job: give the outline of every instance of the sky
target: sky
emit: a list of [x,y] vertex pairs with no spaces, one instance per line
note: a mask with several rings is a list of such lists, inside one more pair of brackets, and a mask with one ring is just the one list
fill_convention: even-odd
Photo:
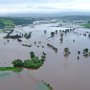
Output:
[[90,10],[90,0],[0,0],[0,14],[16,13],[27,13],[34,12],[32,13],[37,12],[47,13],[52,12],[63,12],[74,11],[78,11],[82,12],[84,11],[89,12]]

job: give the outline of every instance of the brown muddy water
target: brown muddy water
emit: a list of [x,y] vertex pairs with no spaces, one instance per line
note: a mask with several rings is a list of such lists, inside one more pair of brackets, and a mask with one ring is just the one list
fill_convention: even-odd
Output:
[[[10,40],[10,42],[8,44],[5,39],[1,38],[6,34],[1,33],[0,38],[0,66],[12,66],[11,61],[12,63],[12,60],[19,58],[23,60],[30,58],[29,52],[32,51],[34,51],[37,56],[41,57],[43,51],[46,52],[47,56],[46,60],[44,64],[40,69],[31,71],[24,70],[20,73],[8,72],[0,72],[0,90],[45,90],[43,89],[48,90],[40,81],[44,80],[46,82],[50,83],[50,84],[54,89],[55,90],[90,90],[90,69],[89,71],[90,65],[90,57],[84,57],[82,54],[83,49],[85,48],[89,48],[90,51],[90,38],[87,36],[83,36],[83,33],[85,33],[88,31],[90,34],[90,30],[89,29],[79,28],[75,29],[74,33],[73,31],[72,31],[63,36],[63,43],[60,43],[60,32],[58,31],[58,33],[52,38],[47,39],[50,37],[50,33],[51,31],[59,30],[64,30],[67,28],[59,27],[49,27],[53,25],[54,24],[43,24],[39,25],[36,25],[32,28],[31,26],[20,27],[16,27],[14,33],[18,33],[20,32],[24,33],[27,32],[32,31],[32,37],[28,40],[27,40],[23,38],[22,41],[23,42],[17,42],[17,40]],[[68,47],[71,53],[68,57],[64,57],[63,52],[63,51],[65,47]],[[49,43],[53,45],[58,48],[58,52],[56,54],[51,48],[47,47],[47,43]],[[23,43],[28,44],[32,44],[32,47],[26,47],[22,46]],[[78,57],[77,51],[79,50],[81,51],[80,58],[81,59],[77,60],[77,55]],[[41,45],[40,43],[37,43],[35,46],[34,44],[34,41],[39,42],[37,41],[41,41]],[[48,30],[47,31],[46,35],[44,35],[44,30]],[[72,41],[75,39],[75,42]],[[6,45],[3,44],[6,43]],[[44,46],[44,48],[41,47]],[[88,33],[87,34],[88,36]],[[37,47],[38,46],[40,47]]]

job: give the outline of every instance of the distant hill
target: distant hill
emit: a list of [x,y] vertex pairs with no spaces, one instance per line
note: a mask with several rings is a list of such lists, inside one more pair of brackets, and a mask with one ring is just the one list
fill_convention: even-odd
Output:
[[11,30],[13,28],[17,25],[23,25],[32,24],[34,20],[32,19],[34,18],[28,18],[22,17],[24,18],[20,17],[0,17],[0,29],[3,31]]
[[65,16],[90,16],[90,12],[88,12],[82,11],[84,12],[76,11],[68,11],[70,12],[66,11],[68,12],[51,12],[53,13],[47,12],[49,13],[43,12],[38,12],[34,13],[36,12],[32,13],[20,13],[6,14],[0,16],[7,17],[26,17],[39,18],[49,18],[47,17],[52,18],[53,18]]
[[12,17],[8,16],[10,17],[0,17],[6,20],[10,20],[11,21],[16,25],[31,24],[32,23],[34,19],[33,18],[21,17]]
[[0,29],[8,28],[16,26],[15,25],[12,21],[0,18]]
[[8,26],[13,25],[11,26],[16,25],[20,25],[31,24],[32,23],[34,19],[33,18],[21,17],[0,17],[0,24],[3,29],[3,26],[7,25]]

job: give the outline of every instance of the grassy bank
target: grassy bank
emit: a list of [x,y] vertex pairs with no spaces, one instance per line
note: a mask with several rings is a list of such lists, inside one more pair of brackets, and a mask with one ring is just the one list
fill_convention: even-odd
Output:
[[22,68],[14,67],[0,67],[0,71],[11,71],[18,72],[22,71]]

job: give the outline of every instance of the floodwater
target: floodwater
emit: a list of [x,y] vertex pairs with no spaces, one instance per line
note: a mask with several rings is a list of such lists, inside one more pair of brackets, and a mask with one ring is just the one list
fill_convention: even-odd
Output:
[[10,72],[4,71],[6,72],[0,72],[0,90],[48,90],[48,89],[40,80],[36,79],[31,75],[30,70],[29,72],[26,70],[23,71],[19,73]]
[[[36,70],[29,70],[31,71],[24,70],[20,73],[8,72],[0,72],[0,86],[1,90],[40,90],[39,87],[42,90],[44,90],[45,86],[42,85],[40,81],[44,80],[44,81],[49,83],[54,89],[55,90],[90,90],[90,69],[89,71],[90,65],[90,57],[84,57],[82,54],[83,49],[85,48],[89,48],[90,51],[90,38],[87,36],[84,36],[82,35],[88,31],[90,34],[90,30],[89,29],[79,28],[75,29],[74,32],[72,31],[66,34],[64,34],[63,39],[63,43],[60,43],[60,34],[59,30],[64,30],[67,28],[63,27],[53,27],[52,28],[53,24],[43,24],[39,25],[34,25],[34,27],[28,26],[20,27],[16,27],[14,33],[19,33],[19,32],[23,33],[31,31],[32,33],[31,39],[27,40],[23,38],[22,41],[22,42],[17,42],[17,40],[10,40],[10,42],[9,43],[1,37],[6,34],[2,34],[1,32],[0,39],[0,66],[12,66],[11,61],[12,63],[12,60],[19,58],[23,60],[30,58],[30,51],[34,51],[37,56],[41,57],[43,51],[46,52],[47,55],[46,60],[44,64],[40,69]],[[63,51],[65,47],[68,47],[71,53],[68,57],[64,57],[63,52]],[[49,43],[58,48],[58,52],[56,54],[51,48],[47,47],[47,43]],[[58,32],[54,37],[50,38],[47,37],[50,37],[50,32],[57,30],[58,30]],[[77,52],[78,50],[81,51],[80,58],[81,59],[77,60],[77,56],[78,56]],[[28,47],[22,46],[23,43],[26,44],[32,44],[32,47]],[[48,30],[47,31],[46,35],[44,35],[44,30]],[[37,43],[35,46],[34,41],[36,41]],[[41,45],[40,43],[37,42],[40,41],[41,41]],[[75,39],[75,42],[72,41]],[[6,43],[6,45],[3,44]],[[44,46],[44,48],[41,47]],[[86,34],[88,35],[88,33]],[[36,87],[37,85],[37,89]],[[45,90],[47,90],[46,88]],[[40,47],[37,47],[38,46]],[[4,74],[5,73],[7,74]]]

